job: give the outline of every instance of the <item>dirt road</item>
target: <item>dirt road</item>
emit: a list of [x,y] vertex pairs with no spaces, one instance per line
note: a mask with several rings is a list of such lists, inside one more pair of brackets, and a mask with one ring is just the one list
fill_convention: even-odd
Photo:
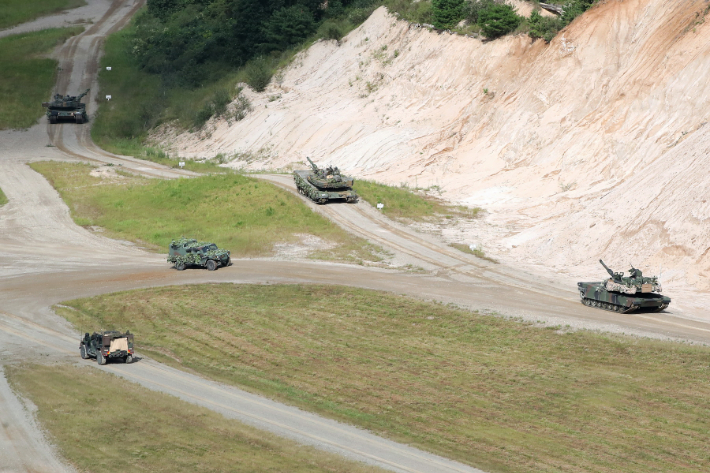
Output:
[[[62,359],[78,363],[78,334],[51,311],[50,306],[63,300],[134,288],[176,284],[219,282],[242,283],[336,283],[389,291],[550,323],[652,336],[710,342],[710,324],[675,317],[673,313],[624,315],[586,308],[579,303],[573,285],[563,285],[554,279],[539,278],[502,265],[496,265],[459,252],[429,237],[387,220],[365,204],[313,207],[345,228],[393,252],[397,261],[426,269],[423,274],[329,263],[234,259],[234,265],[214,272],[200,271],[179,272],[172,270],[161,255],[149,254],[128,243],[108,240],[74,224],[64,203],[46,180],[26,166],[28,162],[45,159],[108,162],[153,177],[173,178],[190,174],[100,150],[90,141],[89,125],[48,125],[44,119],[42,123],[25,132],[0,132],[0,185],[10,201],[0,209],[0,302],[0,366],[26,359]],[[131,366],[111,365],[105,368],[149,388],[167,392],[269,431],[395,471],[446,472],[473,472],[472,468],[376,437],[363,431],[163,366],[147,359]],[[72,471],[59,461],[34,424],[30,414],[20,410],[18,402],[1,377],[0,388],[0,471]],[[85,33],[66,43],[59,52],[63,74],[56,89],[61,94],[92,86],[92,95],[97,93],[95,80],[102,39],[125,23],[143,2],[139,0],[114,0]],[[290,176],[275,175],[262,177],[293,191]],[[96,102],[88,100],[90,112]]]

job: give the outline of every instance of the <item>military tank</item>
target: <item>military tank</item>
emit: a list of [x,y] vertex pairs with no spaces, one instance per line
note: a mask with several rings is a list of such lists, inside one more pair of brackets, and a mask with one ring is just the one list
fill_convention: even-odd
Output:
[[174,264],[174,267],[179,271],[183,271],[189,266],[206,267],[209,271],[213,271],[220,267],[225,267],[231,264],[230,252],[227,250],[219,249],[216,244],[207,242],[200,242],[195,239],[188,239],[183,237],[177,240],[173,240],[170,245],[167,261]]
[[88,93],[90,89],[88,89],[78,96],[56,94],[51,102],[43,102],[42,106],[48,109],[46,114],[51,124],[56,124],[58,121],[67,120],[75,121],[78,125],[88,121],[88,116],[85,109],[85,104],[81,103],[81,99]]
[[346,202],[357,202],[358,198],[357,194],[352,188],[354,181],[352,177],[342,175],[337,167],[328,167],[324,169],[319,169],[310,158],[306,158],[313,168],[310,170],[296,170],[293,174],[294,180],[300,193],[308,197],[315,202],[319,204],[324,204],[330,201],[344,200]]
[[642,271],[632,266],[629,272],[629,276],[624,276],[624,272],[614,272],[600,259],[600,263],[610,275],[609,279],[599,282],[577,282],[582,304],[589,306],[622,313],[628,313],[638,310],[659,312],[665,310],[669,305],[671,301],[669,297],[661,295],[662,287],[657,277],[644,277]]

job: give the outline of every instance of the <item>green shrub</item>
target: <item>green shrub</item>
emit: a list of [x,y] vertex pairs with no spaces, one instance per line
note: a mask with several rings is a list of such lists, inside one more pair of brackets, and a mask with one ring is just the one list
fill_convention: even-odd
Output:
[[344,31],[339,24],[334,21],[330,20],[323,23],[323,25],[319,28],[319,32],[318,36],[324,39],[329,40],[334,40],[339,41],[344,35]]
[[533,39],[542,38],[549,43],[564,26],[564,22],[559,18],[544,17],[537,11],[533,11],[528,21],[529,27],[529,34]]
[[259,57],[249,62],[245,67],[246,81],[255,91],[262,92],[268,85],[273,75],[273,71],[270,62],[267,58]]
[[464,8],[464,0],[432,0],[433,25],[437,28],[442,29],[446,29],[454,27],[457,23],[463,19],[464,15],[463,6]]
[[480,11],[478,15],[478,23],[482,30],[482,32],[488,39],[494,39],[509,33],[515,30],[520,25],[522,18],[516,14],[516,10],[511,6],[507,4],[494,4]]
[[463,14],[466,19],[472,24],[477,24],[479,19],[480,12],[485,10],[496,4],[495,3],[494,0],[468,0],[464,3],[463,10]]

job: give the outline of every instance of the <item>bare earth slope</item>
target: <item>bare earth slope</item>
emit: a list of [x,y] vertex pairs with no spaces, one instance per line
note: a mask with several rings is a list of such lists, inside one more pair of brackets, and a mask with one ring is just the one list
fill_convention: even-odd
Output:
[[[394,184],[443,187],[449,200],[485,207],[490,213],[484,225],[469,230],[468,240],[481,239],[506,262],[538,262],[589,279],[604,276],[596,261],[600,257],[617,270],[626,270],[629,263],[655,271],[662,265],[665,284],[680,289],[688,282],[701,290],[710,289],[709,173],[704,163],[710,147],[710,89],[706,79],[710,70],[710,23],[706,22],[707,1],[624,0],[602,2],[574,22],[549,45],[520,34],[489,42],[416,28],[381,9],[338,45],[335,41],[318,42],[306,51],[262,94],[249,94],[255,109],[241,122],[211,121],[203,135],[163,133],[155,137],[186,156],[201,156],[250,152],[260,157],[249,168],[280,168],[311,156],[362,176]],[[234,167],[246,166],[245,161],[235,160]]]

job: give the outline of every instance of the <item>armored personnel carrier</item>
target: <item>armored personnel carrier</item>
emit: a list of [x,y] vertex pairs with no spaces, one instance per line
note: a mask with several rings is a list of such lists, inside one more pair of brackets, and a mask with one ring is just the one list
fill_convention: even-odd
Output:
[[216,244],[207,242],[199,242],[195,239],[190,239],[182,238],[177,240],[173,240],[170,245],[167,261],[174,264],[175,268],[180,271],[184,270],[189,266],[205,267],[212,272],[220,266],[229,266],[231,262],[229,250],[219,249]]
[[357,202],[358,198],[357,194],[352,188],[354,181],[352,177],[342,175],[337,167],[330,167],[323,169],[319,169],[308,157],[307,159],[313,168],[310,170],[298,170],[293,173],[294,180],[298,189],[301,194],[305,195],[318,204],[324,204],[329,201],[339,200],[343,200],[347,202]]
[[639,269],[632,267],[629,271],[629,276],[624,276],[623,272],[614,272],[606,266],[600,258],[600,262],[611,277],[607,280],[599,282],[578,282],[578,287],[583,304],[621,313],[627,313],[638,310],[652,311],[659,312],[665,310],[669,305],[671,301],[669,297],[661,295],[662,287],[657,277],[644,277]]
[[103,332],[86,333],[80,342],[80,354],[82,359],[96,358],[98,365],[105,365],[109,360],[118,360],[124,363],[131,363],[133,359],[134,336],[128,331],[122,333],[119,331],[101,331]]
[[47,108],[47,114],[50,123],[55,124],[59,121],[66,120],[74,121],[78,124],[82,124],[89,119],[85,109],[85,104],[81,103],[81,99],[88,93],[90,89],[88,89],[78,96],[56,94],[51,102],[43,102],[42,106]]

